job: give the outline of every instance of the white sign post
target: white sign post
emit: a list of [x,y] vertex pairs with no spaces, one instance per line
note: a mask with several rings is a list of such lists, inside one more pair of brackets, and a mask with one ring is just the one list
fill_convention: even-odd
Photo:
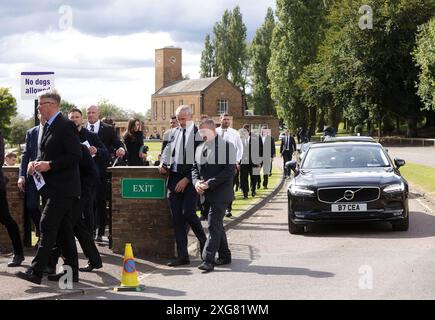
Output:
[[39,92],[44,91],[51,90],[55,88],[55,76],[54,72],[21,72],[21,100],[34,100],[35,102],[34,113],[35,111],[35,125],[39,125],[39,120],[37,116],[37,109],[38,103],[37,96]]

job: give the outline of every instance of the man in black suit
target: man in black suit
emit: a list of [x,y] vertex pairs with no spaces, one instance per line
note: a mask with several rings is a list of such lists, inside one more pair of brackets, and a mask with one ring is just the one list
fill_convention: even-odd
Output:
[[286,165],[285,167],[286,162],[291,161],[293,153],[296,149],[296,143],[294,139],[290,133],[288,129],[287,129],[281,141],[280,150],[280,154],[282,155],[283,159],[283,170],[285,178],[290,176],[290,172],[287,172]]
[[[211,119],[204,119],[201,123],[199,133],[206,141],[197,148],[195,158],[195,163],[192,172],[192,180],[198,194],[204,195],[206,200],[209,204],[209,212],[208,216],[209,228],[209,235],[202,253],[203,262],[198,268],[207,272],[213,271],[215,264],[222,265],[231,263],[231,255],[223,223],[224,216],[230,202],[234,200],[233,178],[236,167],[236,150],[233,144],[226,141],[216,134],[215,122]],[[219,257],[215,262],[215,255],[219,251]]]
[[[117,158],[121,158],[125,156],[125,150],[124,146],[117,135],[114,127],[99,120],[99,112],[98,107],[93,105],[87,109],[87,116],[88,122],[86,125],[86,129],[93,133],[96,133],[105,146],[109,154],[109,159]],[[101,242],[105,232],[107,216],[107,205],[106,201],[108,192],[110,192],[107,181],[110,177],[105,170],[101,177],[101,182],[97,185],[96,194],[96,224],[98,227],[98,233],[95,241]]]
[[192,170],[196,148],[202,141],[197,133],[198,129],[194,124],[192,120],[192,111],[189,105],[182,105],[177,108],[176,113],[180,127],[172,130],[169,141],[162,155],[162,162],[159,167],[160,174],[169,174],[167,185],[169,202],[174,225],[177,248],[177,259],[168,263],[169,266],[177,266],[190,264],[187,246],[187,224],[189,224],[199,241],[201,253],[206,241],[206,236],[196,212],[197,194],[192,183]]
[[[83,144],[88,147],[89,152],[95,163],[97,169],[97,173],[95,187],[102,182],[100,177],[105,175],[106,169],[109,162],[109,155],[106,147],[96,133],[93,133],[83,127],[83,118],[81,110],[74,108],[68,112],[68,117],[76,126],[79,133],[80,141]],[[95,225],[94,218],[93,202],[95,201],[95,197],[96,187],[91,189],[92,193],[90,194],[82,194],[82,199],[85,221],[91,233],[93,233]],[[84,202],[83,196],[86,198],[86,202]]]
[[[13,219],[10,214],[6,194],[6,177],[3,176],[2,166],[0,166],[0,223],[6,227],[7,231],[12,242],[14,252],[14,256],[12,260],[8,265],[8,267],[17,267],[21,265],[22,261],[24,261],[23,245],[22,244],[17,223]],[[0,133],[0,164],[3,164],[4,160],[4,142],[1,131]]]
[[[29,269],[25,272],[16,273],[18,277],[37,284],[41,283],[43,272],[47,266],[54,246],[57,242],[61,247],[66,263],[72,270],[72,277],[74,282],[78,282],[78,260],[76,244],[74,239],[72,222],[74,206],[78,204],[81,193],[79,163],[82,156],[82,151],[77,131],[74,124],[62,116],[59,108],[61,97],[55,90],[43,91],[39,96],[39,104],[38,109],[42,118],[46,120],[40,147],[41,153],[37,160],[29,163],[28,170],[29,175],[42,175],[43,181],[40,186],[40,192],[43,198],[44,206],[40,226],[40,243],[36,254]],[[64,274],[48,276],[49,280],[58,281]]]
[[26,146],[22,156],[19,172],[18,186],[25,196],[25,206],[26,214],[29,214],[32,219],[35,226],[37,238],[39,236],[39,225],[41,216],[40,207],[40,197],[34,181],[33,177],[27,175],[28,162],[35,161],[40,153],[40,149],[39,147],[42,139],[43,127],[45,122],[39,115],[40,125],[34,127],[28,130],[26,134]]
[[240,187],[243,192],[245,200],[248,198],[249,190],[249,186],[248,177],[250,177],[250,184],[252,196],[255,197],[256,193],[257,178],[259,177],[262,163],[263,151],[263,145],[262,141],[258,135],[251,133],[250,126],[247,124],[245,124],[242,131],[243,154],[240,167]]
[[266,190],[268,187],[268,179],[271,174],[273,158],[275,157],[276,153],[275,141],[271,134],[270,130],[265,126],[262,127],[261,137],[263,145],[263,186]]
[[[84,254],[88,259],[88,263],[86,267],[78,269],[82,272],[89,272],[93,270],[102,268],[102,260],[92,236],[92,229],[89,229],[88,218],[85,216],[89,214],[88,206],[92,206],[92,204],[89,200],[91,195],[96,191],[94,190],[98,180],[98,173],[93,159],[87,146],[82,144],[82,158],[79,163],[81,187],[81,194],[80,201],[74,207],[72,220],[74,235],[79,242]],[[52,256],[50,262],[50,267],[55,270],[61,251],[59,247],[52,251]]]

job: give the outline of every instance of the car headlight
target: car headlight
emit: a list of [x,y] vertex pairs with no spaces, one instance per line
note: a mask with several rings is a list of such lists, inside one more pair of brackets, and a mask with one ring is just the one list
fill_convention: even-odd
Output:
[[290,188],[290,193],[295,196],[310,196],[314,195],[314,191],[309,189],[308,188],[294,185],[293,184]]
[[403,182],[399,184],[393,184],[385,187],[383,190],[386,193],[403,192],[405,189],[405,185]]

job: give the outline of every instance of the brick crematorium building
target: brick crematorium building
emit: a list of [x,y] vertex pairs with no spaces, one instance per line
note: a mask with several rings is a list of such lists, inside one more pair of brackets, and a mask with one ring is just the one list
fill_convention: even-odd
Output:
[[191,80],[182,80],[182,48],[166,47],[161,49],[156,49],[155,54],[155,92],[151,98],[152,107],[151,118],[146,120],[144,130],[147,137],[158,134],[162,137],[164,132],[169,129],[169,124],[171,117],[175,115],[175,111],[179,105],[190,105],[193,111],[193,115],[195,123],[199,122],[202,115],[206,115],[214,119],[217,124],[220,122],[219,118],[221,114],[228,113],[232,118],[232,127],[239,130],[245,123],[250,124],[252,130],[260,129],[262,125],[266,125],[270,129],[273,136],[277,139],[279,134],[279,121],[276,117],[248,115],[244,108],[245,105],[243,92],[231,82],[223,77],[204,78]]

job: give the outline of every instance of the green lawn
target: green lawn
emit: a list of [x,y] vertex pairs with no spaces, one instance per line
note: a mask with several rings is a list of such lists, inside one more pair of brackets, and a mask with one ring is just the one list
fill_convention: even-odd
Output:
[[[273,191],[279,184],[281,180],[282,176],[282,170],[276,167],[273,167],[272,172],[272,176],[269,177],[268,188],[267,190],[263,188],[261,183],[261,188],[256,191],[257,195],[253,198],[250,193],[248,199],[243,199],[243,194],[240,189],[236,194],[236,199],[233,203],[233,208],[232,213],[235,218],[245,212],[250,207],[254,205],[260,201]],[[225,218],[225,220],[230,220],[233,218]],[[263,180],[263,177],[260,178]]]
[[162,142],[154,141],[150,142],[145,142],[145,145],[149,147],[148,158],[148,160],[150,160],[153,162],[157,160],[157,157],[161,150]]
[[420,187],[432,195],[435,195],[435,167],[426,166],[412,163],[407,163],[404,167],[400,168],[400,171],[407,181]]

